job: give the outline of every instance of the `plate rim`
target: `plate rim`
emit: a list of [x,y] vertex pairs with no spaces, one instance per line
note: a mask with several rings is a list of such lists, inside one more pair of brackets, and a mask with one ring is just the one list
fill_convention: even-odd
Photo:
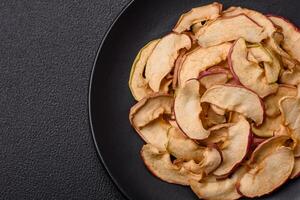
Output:
[[92,107],[91,103],[92,99],[92,91],[94,76],[96,65],[103,47],[104,43],[109,35],[112,29],[117,22],[122,16],[128,8],[132,6],[135,1],[136,0],[130,0],[121,10],[118,14],[113,20],[109,27],[106,31],[103,37],[97,50],[97,52],[94,60],[92,69],[89,78],[88,99],[88,117],[90,130],[92,137],[94,145],[95,150],[96,149],[98,160],[99,158],[100,162],[104,167],[107,174],[108,174],[114,185],[121,194],[125,199],[132,200],[129,196],[114,177],[112,174],[103,158],[98,145],[95,134],[93,122],[92,111]]

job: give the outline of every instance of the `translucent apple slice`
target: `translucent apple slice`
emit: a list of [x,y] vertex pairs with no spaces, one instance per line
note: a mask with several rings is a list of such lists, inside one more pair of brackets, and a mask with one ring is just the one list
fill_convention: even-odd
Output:
[[253,92],[249,90],[242,87],[229,85],[217,85],[207,90],[203,95],[201,99],[202,103],[206,102],[207,103],[213,104],[219,107],[228,111],[235,111],[242,114],[246,117],[253,120],[257,125],[262,124],[264,117],[264,107],[262,102],[258,96]]
[[284,39],[282,45],[285,50],[294,58],[300,62],[300,36],[299,29],[289,21],[285,19],[282,17],[277,16],[273,16],[269,15],[269,19],[276,25],[282,28],[282,32],[284,36]]
[[200,46],[205,47],[217,45],[225,42],[234,41],[242,37],[247,41],[252,43],[256,43],[260,42],[268,36],[264,31],[264,28],[260,26],[255,22],[244,14],[239,15],[230,17],[222,17],[204,26],[196,33],[196,37]]
[[243,117],[241,116],[238,122],[232,126],[228,128],[227,142],[229,143],[226,148],[222,149],[223,161],[221,165],[213,173],[217,176],[222,176],[226,175],[230,173],[243,161],[247,154],[250,149],[252,141],[252,135],[250,129],[250,125],[247,120]]
[[278,90],[276,93],[269,96],[264,99],[265,109],[266,115],[270,117],[275,117],[279,115],[280,115],[279,102],[280,99],[286,96],[297,96],[297,90],[295,87],[288,85],[286,85],[280,84]]
[[170,154],[164,151],[160,151],[159,149],[154,146],[150,144],[146,144],[148,145],[144,145],[141,151],[141,156],[145,164],[148,169],[153,175],[166,182],[183,185],[189,185],[189,180],[194,180],[198,181],[202,179],[202,174],[197,174],[193,173],[186,169],[182,167],[179,167],[175,165],[171,162]]
[[235,172],[230,178],[219,180],[212,176],[202,180],[199,182],[192,180],[190,181],[190,185],[192,190],[200,199],[215,200],[232,200],[239,199],[242,195],[239,194],[236,189],[236,184],[239,178],[244,172],[244,168],[241,168]]
[[270,137],[274,136],[275,132],[279,130],[280,128],[281,121],[281,117],[280,115],[278,116],[273,118],[269,117],[266,117],[262,125],[258,127],[257,127],[254,125],[252,125],[252,130],[255,135],[261,137]]
[[299,177],[300,175],[300,158],[295,158],[295,160],[293,170],[291,174],[290,179],[295,179]]
[[184,61],[183,62],[178,75],[178,83],[180,87],[183,87],[186,81],[187,81],[194,78],[198,78],[199,74],[204,71],[210,67],[211,67],[218,64],[227,59],[227,56],[231,47],[231,43],[225,43],[220,45],[207,48],[205,48],[199,47],[187,54]]
[[208,137],[210,132],[204,128],[201,120],[199,116],[202,111],[202,108],[200,104],[200,93],[199,95],[200,87],[200,83],[194,79],[187,82],[184,87],[177,90],[176,93],[174,108],[177,123],[180,128],[189,138],[194,139],[200,140],[204,139]]
[[181,16],[179,20],[173,30],[174,32],[181,33],[185,31],[190,30],[193,25],[197,23],[215,19],[220,16],[220,12],[222,11],[222,4],[216,3],[217,2],[203,6],[195,8],[194,8],[188,12],[182,15]]
[[145,68],[147,62],[149,57],[156,46],[158,44],[159,40],[154,40],[149,43],[144,47],[142,48],[136,57],[131,69],[129,84],[129,88],[130,88],[132,94],[137,101],[139,101],[145,97],[153,92],[149,87],[147,80],[145,79],[143,75]]
[[248,61],[247,58],[247,50],[246,41],[241,38],[236,41],[231,50],[228,57],[228,62],[234,76],[239,80],[241,84],[257,93],[262,98],[267,96],[276,92],[278,88],[278,84],[274,83],[275,84],[268,84],[268,83],[264,74],[265,74],[263,69],[261,69],[259,65],[253,62]]
[[158,92],[160,88],[161,82],[166,75],[170,73],[174,66],[174,64],[179,54],[179,51],[184,48],[189,49],[191,48],[191,41],[188,35],[183,34],[179,34],[171,33],[160,40],[154,49],[147,62],[145,72],[145,76],[151,89],[155,92]]
[[259,197],[270,193],[281,186],[281,185],[285,183],[290,176],[292,172],[294,165],[294,160],[293,151],[288,147],[283,146],[278,148],[273,151],[261,161],[254,160],[249,171],[242,176],[237,185],[238,192],[243,195],[250,198]]

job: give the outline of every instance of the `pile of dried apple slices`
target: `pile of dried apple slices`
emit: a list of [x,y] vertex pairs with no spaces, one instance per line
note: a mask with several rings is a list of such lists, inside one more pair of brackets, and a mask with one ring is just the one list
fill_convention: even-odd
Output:
[[188,186],[201,199],[224,200],[238,199],[243,196],[253,198],[268,194],[284,184],[288,180],[300,176],[300,33],[297,27],[282,17],[262,14],[256,11],[238,7],[231,7],[223,11],[221,3],[212,4],[196,8],[182,15],[171,33],[159,39],[151,41],[138,53],[131,70],[129,85],[132,93],[138,103],[131,108],[129,116],[130,121],[135,130],[147,144],[142,147],[141,156],[146,166],[153,175],[166,182]]

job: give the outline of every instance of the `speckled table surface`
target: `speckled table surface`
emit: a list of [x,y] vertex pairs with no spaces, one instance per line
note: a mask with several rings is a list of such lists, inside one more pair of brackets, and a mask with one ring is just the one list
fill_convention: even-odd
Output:
[[38,0],[27,1],[13,0],[2,0],[0,4],[0,142],[0,199],[124,199],[112,182],[97,157],[89,128],[87,103],[89,78],[96,52],[103,36],[113,20],[129,0],[54,0],[50,1]]

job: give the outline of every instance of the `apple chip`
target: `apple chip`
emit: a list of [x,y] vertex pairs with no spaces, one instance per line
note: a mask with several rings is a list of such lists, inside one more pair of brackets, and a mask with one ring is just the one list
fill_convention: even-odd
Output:
[[238,183],[238,187],[237,188],[241,194],[247,197],[253,198],[262,196],[270,193],[279,187],[286,182],[286,181],[290,176],[292,172],[294,165],[294,159],[293,152],[289,147],[281,146],[273,151],[267,156],[263,159],[259,161],[253,160],[249,171],[242,176]]
[[188,35],[183,34],[179,34],[171,33],[160,40],[154,49],[147,62],[145,72],[145,77],[148,82],[150,87],[154,92],[158,92],[160,88],[161,82],[166,75],[169,74],[174,67],[175,60],[176,60],[179,54],[179,50],[186,48],[187,49],[191,49],[191,41]]
[[199,81],[194,79],[187,82],[183,88],[177,89],[176,94],[174,108],[177,123],[182,131],[190,138],[199,140],[204,139],[208,137],[210,132],[204,128],[201,120],[199,116],[202,110],[200,103],[200,93],[199,95],[200,86]]
[[275,135],[275,132],[279,130],[280,128],[281,118],[280,114],[279,116],[273,118],[271,117],[266,117],[263,123],[263,124],[258,127],[257,127],[254,125],[252,125],[252,130],[255,135],[261,137],[271,137]]
[[226,114],[226,110],[219,107],[215,105],[210,104],[212,105],[210,105],[211,108],[216,114],[221,115],[225,115]]
[[146,166],[151,173],[160,179],[167,182],[176,184],[185,185],[189,185],[189,180],[194,180],[198,181],[202,179],[202,175],[200,174],[195,174],[191,172],[183,167],[179,167],[175,165],[171,162],[170,154],[164,151],[160,151],[159,149],[154,146],[150,144],[146,144],[148,145],[144,145],[141,151],[141,156]]
[[203,95],[201,99],[202,103],[206,102],[207,103],[213,104],[217,106],[226,110],[238,112],[251,119],[258,125],[262,124],[264,116],[264,108],[263,104],[258,96],[253,92],[247,89],[238,86],[224,85],[217,85],[207,90]]
[[228,60],[231,69],[233,74],[241,83],[241,84],[257,93],[259,96],[263,98],[267,96],[276,92],[278,88],[278,84],[277,83],[271,84],[269,84],[264,74],[264,70],[260,68],[260,67],[257,63],[251,62],[247,60],[247,49],[246,42],[245,40],[241,38],[241,39],[237,40],[233,46],[229,55]]
[[196,34],[197,39],[200,46],[205,47],[217,45],[222,43],[236,40],[240,38],[244,38],[248,42],[256,43],[260,42],[268,36],[264,31],[264,28],[259,25],[244,14],[239,15],[230,17],[222,17],[202,27]]
[[222,148],[223,161],[219,168],[214,171],[214,175],[218,176],[222,176],[226,175],[230,173],[243,161],[247,154],[250,149],[252,140],[252,135],[250,129],[250,125],[247,120],[243,117],[240,117],[239,121],[235,124],[232,126],[228,128],[228,134],[226,140],[229,144],[223,150]]
[[244,168],[241,168],[238,170],[229,178],[224,179],[220,180],[215,177],[212,176],[198,182],[194,180],[191,180],[190,183],[191,188],[196,195],[201,199],[214,200],[232,200],[239,199],[242,195],[239,194],[236,189],[236,184],[239,178],[244,172]]
[[297,90],[295,87],[288,85],[279,85],[278,91],[276,93],[269,96],[264,99],[265,109],[266,115],[273,118],[279,115],[280,115],[279,102],[280,99],[286,96],[296,96],[297,94]]
[[215,85],[225,84],[226,83],[232,78],[232,74],[231,73],[228,69],[223,68],[216,69],[216,68],[213,70],[209,70],[201,72],[199,76],[199,80],[202,85],[207,89]]
[[159,41],[160,40],[154,40],[149,43],[144,47],[142,48],[136,57],[131,69],[129,84],[129,88],[130,88],[132,94],[137,101],[139,101],[148,95],[154,92],[149,88],[147,80],[145,79],[143,75],[147,61],[153,50],[156,46]]
[[285,84],[296,85],[300,84],[300,66],[298,65],[297,64],[294,68],[286,70],[283,72],[280,78],[280,82]]
[[284,39],[282,45],[285,51],[286,50],[292,57],[300,62],[300,34],[298,28],[290,22],[282,17],[276,16],[269,16],[269,19],[276,25],[280,27],[284,36]]
[[198,78],[200,72],[204,71],[210,67],[214,66],[227,59],[227,56],[231,47],[231,43],[225,43],[220,45],[207,48],[205,48],[199,47],[189,53],[185,56],[185,60],[183,62],[178,75],[178,83],[180,87],[183,87],[186,82],[187,81],[194,78]]
[[195,8],[194,8],[188,12],[182,15],[181,16],[174,29],[173,30],[174,32],[181,33],[187,30],[191,30],[190,29],[194,24],[207,21],[208,20],[212,20],[220,16],[220,12],[222,11],[222,4],[216,3],[216,2],[211,4]]

